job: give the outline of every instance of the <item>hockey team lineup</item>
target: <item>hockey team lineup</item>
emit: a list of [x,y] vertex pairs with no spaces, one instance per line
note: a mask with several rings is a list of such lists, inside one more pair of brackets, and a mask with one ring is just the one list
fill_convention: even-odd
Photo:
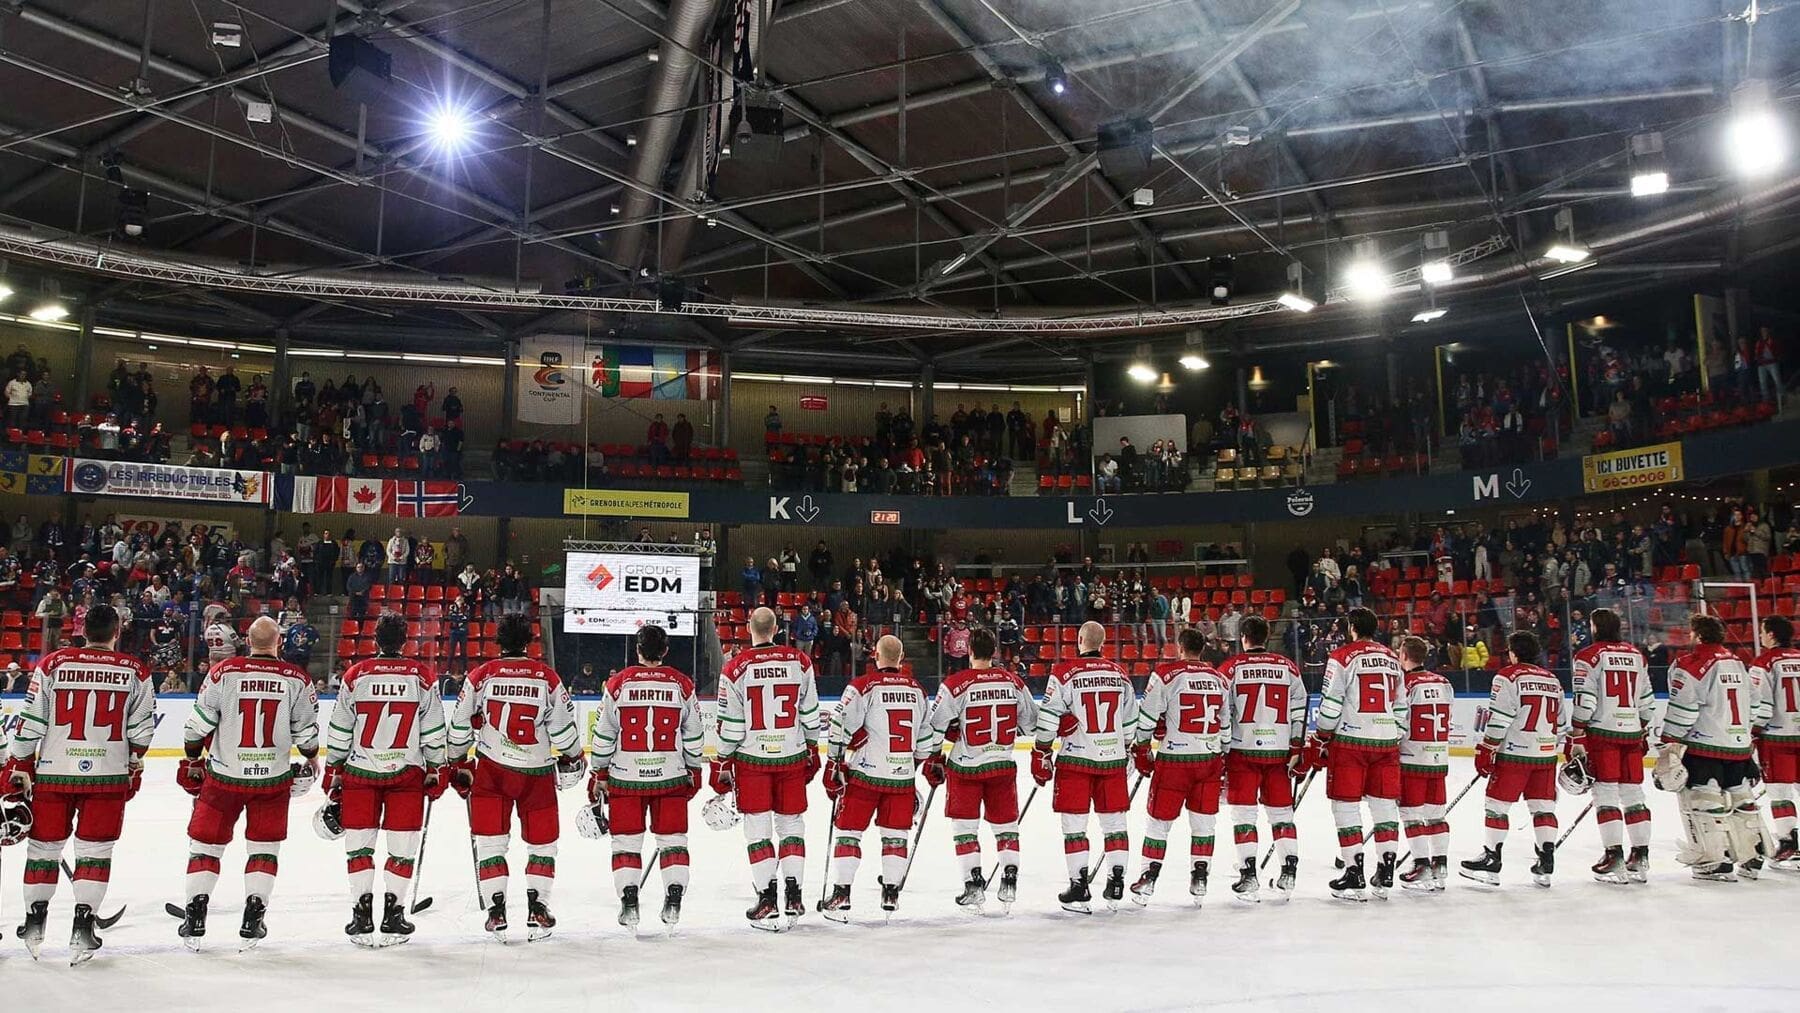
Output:
[[[633,643],[637,663],[609,679],[585,743],[567,690],[550,667],[527,657],[529,621],[509,616],[499,624],[500,657],[476,667],[453,704],[442,700],[432,666],[403,656],[405,620],[389,614],[377,623],[378,657],[353,664],[327,715],[304,673],[275,657],[279,628],[265,616],[249,628],[249,655],[216,663],[195,699],[174,781],[192,798],[182,903],[168,903],[170,945],[195,950],[253,950],[280,927],[273,896],[291,816],[318,786],[326,800],[309,819],[318,836],[342,843],[351,900],[344,936],[375,950],[407,942],[434,898],[423,890],[421,856],[435,806],[463,803],[482,931],[503,943],[550,937],[560,833],[558,791],[584,790],[575,821],[582,838],[608,838],[618,924],[635,933],[651,905],[664,933],[675,934],[690,884],[689,812],[704,786],[713,792],[701,815],[714,832],[741,827],[751,887],[748,926],[783,933],[812,913],[832,923],[893,918],[914,868],[931,817],[948,821],[958,886],[952,908],[1004,917],[1026,890],[1052,894],[1063,913],[1147,906],[1160,891],[1204,908],[1216,890],[1240,905],[1287,902],[1301,890],[1296,810],[1314,790],[1327,795],[1336,841],[1307,844],[1337,857],[1320,893],[1348,906],[1387,899],[1394,888],[1435,895],[1451,885],[1450,814],[1468,795],[1481,794],[1483,847],[1454,870],[1478,887],[1555,882],[1559,846],[1592,813],[1603,846],[1591,878],[1627,890],[1649,883],[1652,821],[1644,774],[1676,798],[1681,827],[1675,860],[1697,881],[1723,882],[1800,869],[1795,807],[1800,779],[1800,656],[1787,618],[1764,618],[1760,653],[1748,663],[1725,648],[1717,618],[1693,616],[1694,649],[1671,660],[1667,702],[1657,701],[1643,650],[1621,639],[1617,615],[1595,611],[1593,644],[1575,655],[1571,692],[1542,667],[1533,635],[1513,634],[1476,744],[1475,777],[1449,797],[1451,683],[1423,667],[1425,643],[1406,636],[1394,650],[1377,642],[1374,613],[1352,610],[1353,640],[1331,653],[1316,710],[1294,663],[1263,648],[1270,631],[1260,616],[1245,619],[1242,652],[1209,662],[1197,633],[1180,638],[1181,659],[1160,665],[1140,695],[1119,665],[1103,657],[1104,626],[1084,624],[1077,656],[1057,664],[1040,701],[1014,672],[995,666],[992,632],[972,631],[970,668],[947,676],[933,698],[903,669],[899,640],[882,637],[873,669],[853,680],[827,715],[807,656],[775,642],[775,615],[761,608],[748,617],[752,643],[721,672],[710,760],[707,725],[691,678],[667,665],[667,633],[645,626]],[[0,768],[0,846],[24,845],[22,945],[41,957],[59,884],[71,880],[70,964],[87,964],[123,911],[104,913],[115,848],[143,782],[155,710],[152,684],[142,662],[114,650],[119,616],[104,605],[87,612],[86,643],[41,658]],[[1065,880],[1021,882],[1021,821],[1044,804],[1060,824]],[[244,842],[242,917],[235,930],[207,923],[226,851],[241,830]],[[808,787],[820,780],[830,804],[824,882],[806,886]],[[853,895],[871,822],[880,857],[875,911],[857,908]],[[1524,875],[1506,849],[1517,802],[1530,814],[1531,842]],[[525,851],[523,908],[510,883],[514,818]],[[1566,827],[1558,825],[1557,795],[1591,796]],[[1135,854],[1126,821],[1140,794],[1147,798]],[[1021,799],[1018,754],[1029,743],[1029,787]],[[739,870],[707,870],[719,891]],[[1186,856],[1175,824],[1186,816]]]

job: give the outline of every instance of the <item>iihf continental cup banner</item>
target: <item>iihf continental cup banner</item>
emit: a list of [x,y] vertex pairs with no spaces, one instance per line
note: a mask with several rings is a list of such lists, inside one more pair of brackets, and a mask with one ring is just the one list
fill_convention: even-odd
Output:
[[579,419],[579,398],[583,389],[579,371],[582,367],[583,339],[576,336],[551,335],[521,339],[517,373],[517,415],[519,421],[537,424],[572,425]]
[[268,505],[270,501],[270,476],[264,472],[74,458],[64,470],[65,492],[84,495],[136,496],[243,505]]

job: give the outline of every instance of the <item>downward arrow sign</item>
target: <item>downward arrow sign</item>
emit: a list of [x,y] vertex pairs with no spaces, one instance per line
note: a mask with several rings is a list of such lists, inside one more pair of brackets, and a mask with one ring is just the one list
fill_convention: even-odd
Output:
[[1524,476],[1523,468],[1515,468],[1509,480],[1504,487],[1516,499],[1521,499],[1530,489],[1532,482]]
[[1088,516],[1098,525],[1103,526],[1111,520],[1115,513],[1112,509],[1108,507],[1103,497],[1095,500],[1093,508],[1088,512]]
[[467,491],[466,486],[459,482],[457,488],[459,499],[459,513],[468,513],[474,501],[473,495]]
[[819,515],[820,510],[815,504],[812,495],[805,495],[799,506],[795,508],[796,515],[805,523],[810,523]]

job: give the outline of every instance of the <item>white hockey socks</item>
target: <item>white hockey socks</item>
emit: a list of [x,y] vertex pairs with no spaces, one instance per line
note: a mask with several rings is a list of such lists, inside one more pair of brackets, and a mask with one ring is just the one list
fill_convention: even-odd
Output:
[[537,891],[539,901],[547,903],[550,897],[555,877],[555,858],[559,845],[553,841],[548,843],[538,844],[527,844],[527,860],[524,872],[524,876],[527,889]]
[[951,821],[954,847],[962,882],[967,882],[972,872],[981,867],[982,863],[981,849],[979,837],[979,821],[971,819],[956,819]]
[[1191,860],[1210,863],[1214,854],[1216,815],[1190,811],[1188,815],[1191,839]]
[[189,843],[190,851],[186,879],[186,895],[190,898],[203,894],[210,895],[214,890],[221,873],[222,857],[227,845],[206,843],[191,839]]
[[1368,804],[1372,825],[1372,835],[1378,855],[1391,856],[1397,855],[1399,840],[1399,811],[1396,799],[1370,798]]
[[23,894],[27,906],[39,901],[47,902],[54,896],[60,876],[60,858],[67,842],[67,838],[53,842],[27,841],[26,863]]
[[621,893],[627,887],[637,887],[642,878],[643,867],[642,850],[645,837],[643,833],[626,835],[614,834],[612,840],[612,868],[615,890]]
[[1432,858],[1431,839],[1435,832],[1435,827],[1430,815],[1430,805],[1401,807],[1400,812],[1401,823],[1407,843],[1415,858]]
[[1426,840],[1430,846],[1426,853],[1435,858],[1447,857],[1449,853],[1450,829],[1447,820],[1447,805],[1435,803],[1425,807],[1430,830]]
[[1797,816],[1796,800],[1800,800],[1800,785],[1787,783],[1768,785],[1768,793],[1770,800],[1770,814],[1777,837],[1785,837],[1794,832],[1800,820]]
[[1650,811],[1646,804],[1642,783],[1625,783],[1617,786],[1620,800],[1622,804],[1625,829],[1632,847],[1647,847],[1650,843],[1652,828]]
[[494,894],[498,893],[503,895],[507,892],[509,881],[507,854],[510,842],[510,835],[475,835],[474,840],[476,855],[478,884],[483,908],[487,907]]
[[835,831],[833,852],[831,860],[831,879],[834,885],[848,885],[853,882],[861,862],[861,840],[862,832],[839,828]]
[[394,893],[397,898],[404,898],[408,895],[416,864],[421,835],[420,831],[390,831],[386,835],[388,857],[384,865],[384,881],[387,892]]
[[686,834],[658,835],[661,876],[663,886],[678,885],[685,889],[689,882],[689,864],[688,839]]
[[104,899],[110,882],[111,859],[115,841],[86,841],[76,836],[73,845],[74,870],[73,879],[73,896],[76,904],[86,904],[92,909],[97,909]]
[[372,894],[375,876],[374,849],[379,831],[375,829],[345,829],[344,839],[351,897],[353,902],[366,894]]
[[775,879],[777,866],[775,845],[773,839],[773,813],[744,814],[743,824],[747,845],[751,880],[753,888],[759,892]]
[[804,817],[800,814],[785,815],[777,813],[773,818],[773,827],[778,840],[779,872],[780,876],[803,882],[805,861]]
[[1019,859],[1019,832],[1017,820],[1010,822],[992,824],[995,842],[995,846],[1002,873],[1007,866],[1017,867]]
[[1141,846],[1141,855],[1144,863],[1164,861],[1167,848],[1167,839],[1173,821],[1147,818]]
[[1362,813],[1360,802],[1334,801],[1330,804],[1337,831],[1340,858],[1347,867],[1353,864],[1361,852],[1363,837],[1361,822]]
[[1124,869],[1128,859],[1127,813],[1097,813],[1098,820],[1103,836],[1102,868],[1096,872],[1095,881],[1104,883],[1111,874],[1113,868]]
[[1592,789],[1595,815],[1598,825],[1603,846],[1608,849],[1623,846],[1625,829],[1620,787],[1617,783],[1596,782]]
[[1488,848],[1493,848],[1503,843],[1510,828],[1509,814],[1510,804],[1487,795],[1484,799],[1485,811],[1485,842]]
[[[1272,835],[1279,853],[1284,859],[1297,856],[1297,833],[1292,806],[1267,807],[1267,813],[1270,821]],[[1253,829],[1255,814],[1254,807],[1251,807],[1251,821]],[[1254,847],[1255,841],[1253,836],[1251,856],[1254,856]]]
[[1554,800],[1527,799],[1526,804],[1532,818],[1534,839],[1537,845],[1553,844],[1557,837],[1558,825]]
[[1087,824],[1087,815],[1065,813],[1059,815],[1064,841],[1065,862],[1070,880],[1082,879],[1087,873],[1089,844],[1086,832]]
[[[1236,850],[1239,861],[1255,858],[1259,850],[1258,828],[1257,823],[1258,814],[1256,805],[1231,805],[1230,811],[1233,827]],[[1270,818],[1273,822],[1273,810]]]
[[247,854],[245,868],[245,897],[255,896],[262,898],[266,905],[272,896],[278,870],[278,859],[282,841],[247,841]]
[[888,828],[878,828],[882,846],[881,873],[884,884],[891,885],[898,885],[907,869],[908,844],[907,831]]

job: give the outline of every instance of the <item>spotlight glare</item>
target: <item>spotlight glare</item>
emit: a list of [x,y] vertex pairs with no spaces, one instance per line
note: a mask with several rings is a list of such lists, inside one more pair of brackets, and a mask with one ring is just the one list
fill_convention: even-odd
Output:
[[1350,265],[1345,274],[1345,284],[1353,298],[1365,301],[1377,301],[1386,297],[1390,289],[1388,278],[1379,263],[1372,261],[1361,261]]
[[1142,383],[1148,383],[1156,381],[1159,377],[1155,369],[1148,365],[1140,362],[1131,364],[1128,368],[1127,373],[1132,379]]
[[1302,313],[1311,313],[1316,307],[1316,302],[1300,294],[1293,292],[1283,292],[1275,299],[1279,304],[1289,309]]
[[28,315],[31,319],[41,322],[55,322],[65,319],[69,314],[68,308],[60,302],[50,301],[38,305],[29,311]]
[[1545,258],[1566,264],[1573,264],[1580,263],[1588,259],[1590,252],[1587,248],[1568,242],[1557,242],[1547,249],[1544,254]]
[[1669,185],[1669,178],[1667,172],[1661,171],[1651,171],[1634,174],[1631,180],[1631,196],[1636,197],[1642,197],[1659,195],[1667,192]]
[[1441,285],[1450,282],[1454,275],[1453,268],[1447,260],[1434,260],[1425,262],[1421,269],[1421,280],[1428,284]]
[[441,107],[431,114],[427,124],[429,131],[436,146],[447,151],[455,151],[464,146],[473,134],[474,126],[466,111],[458,107],[446,105]]
[[1434,307],[1419,311],[1412,316],[1412,322],[1419,323],[1427,323],[1444,317],[1448,312],[1446,308]]
[[0,282],[0,302],[10,297],[14,294],[14,290],[3,282]]
[[1739,173],[1746,176],[1759,176],[1768,174],[1784,163],[1786,156],[1786,139],[1781,122],[1768,108],[1750,108],[1736,114],[1727,125],[1725,138],[1727,151]]
[[1200,353],[1189,353],[1181,356],[1178,361],[1181,366],[1190,371],[1197,371],[1209,368],[1210,362]]

